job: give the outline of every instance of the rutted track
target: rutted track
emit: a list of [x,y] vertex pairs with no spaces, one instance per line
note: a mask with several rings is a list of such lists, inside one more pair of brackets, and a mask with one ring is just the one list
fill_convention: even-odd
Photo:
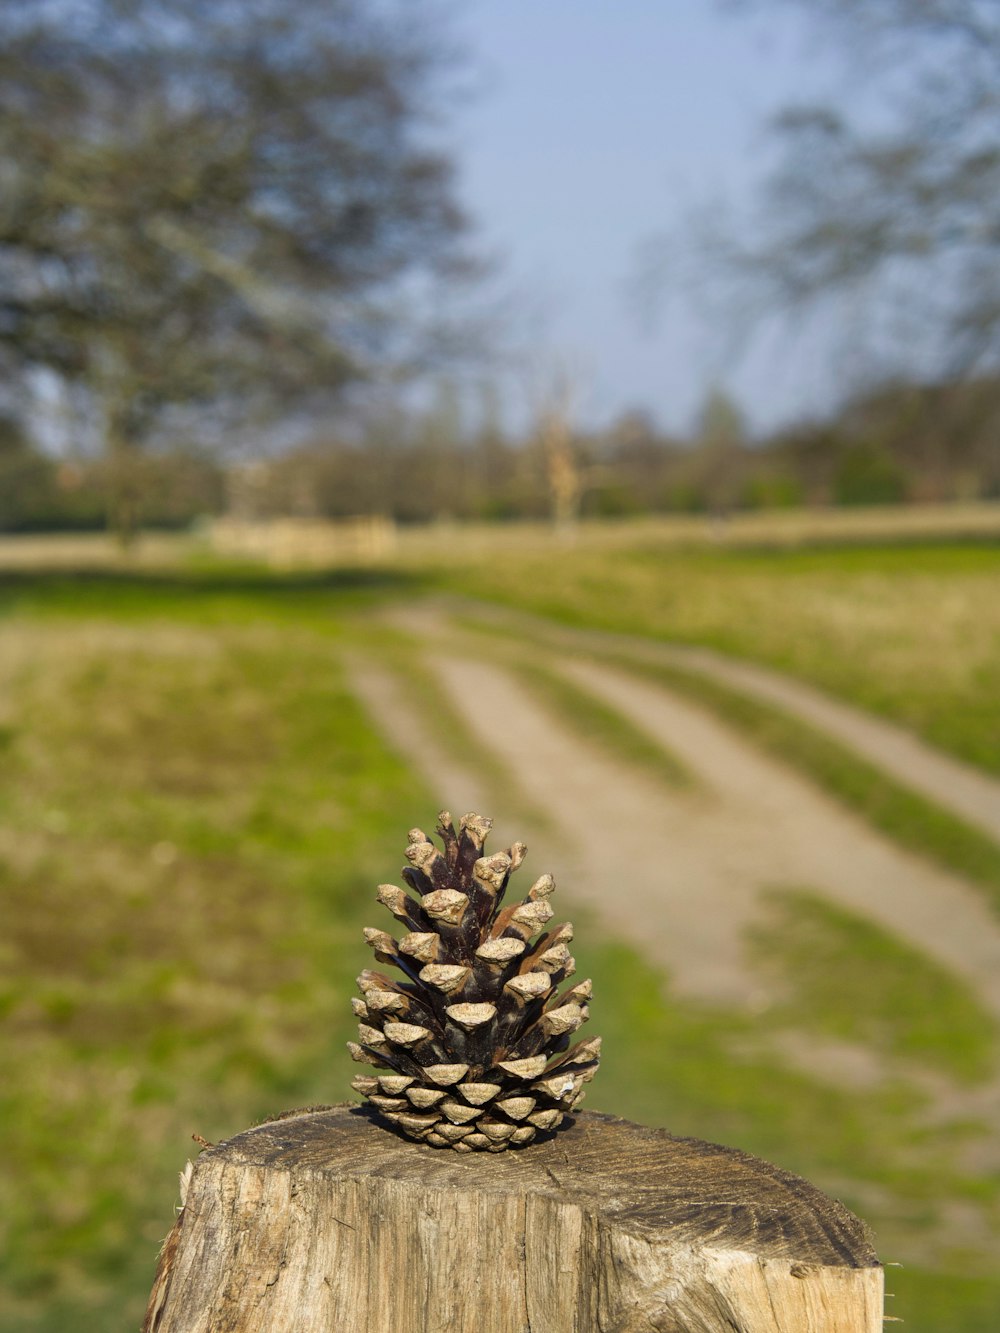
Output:
[[489,622],[515,627],[529,638],[560,651],[619,650],[640,661],[676,666],[700,674],[758,700],[776,706],[838,741],[891,776],[1000,841],[1000,780],[935,748],[902,727],[775,670],[700,647],[660,643],[631,636],[567,628],[539,618],[470,602],[466,608]]
[[466,766],[443,754],[426,726],[378,674],[356,672],[359,691],[390,733],[396,734],[443,802],[457,805],[465,792],[480,798],[482,769],[494,752],[518,773],[526,801],[560,828],[562,877],[576,897],[613,916],[610,926],[669,968],[679,990],[706,998],[753,1003],[755,983],[742,959],[744,929],[758,914],[760,893],[776,884],[808,887],[876,920],[970,982],[986,1007],[1000,1016],[1000,925],[970,886],[894,845],[776,760],[766,757],[699,707],[615,669],[561,656],[550,661],[674,751],[699,779],[692,791],[672,791],[608,757],[554,719],[500,662],[483,661],[482,644],[449,628],[439,612],[407,613],[405,627],[420,637],[432,667],[479,745]]

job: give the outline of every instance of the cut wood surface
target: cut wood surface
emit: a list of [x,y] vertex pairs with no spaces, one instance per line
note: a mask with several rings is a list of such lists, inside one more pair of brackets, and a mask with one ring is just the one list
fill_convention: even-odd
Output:
[[595,1113],[579,1112],[572,1127],[545,1141],[501,1155],[459,1154],[409,1142],[373,1121],[371,1113],[352,1105],[292,1115],[257,1127],[201,1154],[191,1175],[182,1211],[163,1251],[143,1333],[332,1333],[343,1329],[374,1333],[662,1333],[875,1333],[882,1328],[882,1271],[862,1222],[801,1178],[741,1152]]

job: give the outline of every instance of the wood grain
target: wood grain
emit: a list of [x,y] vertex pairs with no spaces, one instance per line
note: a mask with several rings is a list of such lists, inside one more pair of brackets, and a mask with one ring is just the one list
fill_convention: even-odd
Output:
[[408,1142],[374,1123],[367,1109],[343,1106],[267,1122],[200,1155],[189,1185],[185,1205],[163,1255],[143,1333],[317,1333],[352,1329],[372,1333],[731,1333],[873,1333],[882,1328],[882,1271],[864,1226],[848,1210],[796,1176],[738,1151],[585,1111],[556,1137],[514,1153],[461,1155]]

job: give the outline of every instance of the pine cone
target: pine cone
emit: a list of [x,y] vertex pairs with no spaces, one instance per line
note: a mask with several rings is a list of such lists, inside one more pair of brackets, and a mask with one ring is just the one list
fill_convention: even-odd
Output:
[[482,1149],[496,1152],[530,1143],[539,1131],[554,1131],[583,1097],[582,1085],[594,1077],[599,1059],[600,1037],[570,1045],[571,1035],[587,1020],[590,980],[557,995],[557,986],[576,970],[568,948],[573,926],[564,924],[531,941],[554,915],[548,900],[555,888],[552,875],[541,875],[522,902],[502,907],[509,877],[525,857],[525,845],[517,842],[507,851],[484,857],[483,847],[493,821],[472,813],[463,817],[457,833],[448,812],[441,812],[437,828],[443,852],[419,829],[410,831],[403,878],[418,898],[393,885],[380,885],[377,897],[408,930],[399,942],[385,932],[368,928],[364,934],[379,963],[395,965],[407,979],[398,982],[379,971],[365,970],[357,980],[363,999],[351,1001],[359,1021],[359,1043],[348,1043],[353,1059],[383,1072],[356,1076],[352,1084],[386,1119],[410,1138],[463,1152]]

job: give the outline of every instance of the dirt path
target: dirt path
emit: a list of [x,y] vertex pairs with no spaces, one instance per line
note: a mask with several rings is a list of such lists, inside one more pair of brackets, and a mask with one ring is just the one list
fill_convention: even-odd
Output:
[[[518,772],[526,798],[561,830],[560,861],[560,881],[568,896],[597,908],[615,931],[667,967],[682,993],[750,1004],[759,998],[742,954],[743,931],[760,913],[762,892],[775,885],[810,888],[874,919],[971,983],[988,1009],[1000,1015],[1000,925],[968,885],[896,847],[781,764],[759,753],[703,710],[664,690],[608,667],[554,657],[551,663],[609,702],[678,754],[700,780],[695,790],[674,792],[606,756],[555,721],[501,664],[481,660],[482,644],[448,631],[437,615],[410,613],[405,626],[423,637],[432,667],[483,750],[469,766],[470,775],[493,752]],[[423,723],[387,694],[375,674],[365,671],[361,691],[389,734],[410,736],[403,747],[455,809],[458,799],[442,790],[450,769],[460,790],[470,783],[438,752]]]
[[535,641],[561,648],[624,650],[641,660],[672,665],[697,672],[752,697],[777,706],[834,738],[896,779],[1000,840],[1000,780],[932,747],[903,728],[772,669],[742,661],[705,648],[657,643],[631,636],[565,628],[539,618],[522,615],[483,605],[474,605],[475,614],[496,623],[514,625]]
[[[370,717],[388,741],[408,760],[429,786],[438,808],[450,808],[456,815],[470,811],[492,813],[489,787],[471,762],[467,765],[457,764],[438,741],[429,725],[409,703],[392,673],[380,667],[369,659],[348,656],[344,661],[352,690],[366,708]],[[508,840],[513,842],[519,835],[513,833]]]

